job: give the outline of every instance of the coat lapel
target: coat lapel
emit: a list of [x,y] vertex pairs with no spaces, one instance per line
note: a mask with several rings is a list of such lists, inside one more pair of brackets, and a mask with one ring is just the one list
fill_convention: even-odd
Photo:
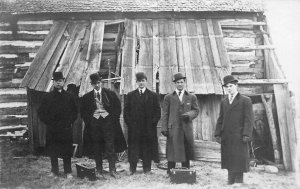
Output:
[[227,97],[226,102],[228,105],[227,112],[231,111],[235,106],[239,104],[240,94],[238,93],[234,99],[232,103],[233,104],[229,104],[229,101]]

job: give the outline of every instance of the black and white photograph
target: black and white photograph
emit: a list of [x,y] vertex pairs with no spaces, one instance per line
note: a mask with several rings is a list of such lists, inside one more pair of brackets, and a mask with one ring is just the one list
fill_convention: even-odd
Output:
[[109,189],[234,189],[300,189],[300,0],[0,0],[0,188],[45,189],[81,189],[86,188]]

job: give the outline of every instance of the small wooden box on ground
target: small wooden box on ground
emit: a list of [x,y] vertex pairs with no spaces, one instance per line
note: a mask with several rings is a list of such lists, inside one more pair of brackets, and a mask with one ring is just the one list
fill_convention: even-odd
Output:
[[92,181],[95,181],[96,179],[96,168],[94,167],[87,166],[84,164],[78,164],[77,162],[76,166],[77,174],[78,177],[84,179],[82,178],[86,178],[85,177]]
[[171,169],[170,172],[170,178],[172,183],[180,184],[181,183],[185,183],[192,184],[196,183],[196,170],[188,169]]

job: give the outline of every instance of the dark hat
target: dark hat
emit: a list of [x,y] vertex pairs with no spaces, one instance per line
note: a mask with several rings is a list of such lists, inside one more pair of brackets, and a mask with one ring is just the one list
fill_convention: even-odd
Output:
[[137,81],[141,81],[142,79],[146,79],[147,81],[147,77],[144,72],[137,72],[136,75],[136,79]]
[[100,82],[102,78],[98,72],[96,73],[94,73],[90,75],[90,79],[92,84],[94,84],[98,82],[99,80]]
[[63,73],[61,72],[55,72],[54,71],[52,80],[56,80],[54,81],[61,79],[66,79],[63,77]]
[[225,86],[229,83],[238,83],[238,80],[235,79],[234,76],[230,75],[228,75],[224,77],[223,80],[223,86]]
[[186,79],[186,78],[182,73],[178,72],[179,73],[174,74],[173,78],[173,82],[175,82],[181,79]]

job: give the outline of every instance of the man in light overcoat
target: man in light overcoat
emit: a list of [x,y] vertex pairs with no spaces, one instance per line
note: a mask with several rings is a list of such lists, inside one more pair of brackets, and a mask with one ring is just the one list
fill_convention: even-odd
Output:
[[176,88],[174,92],[168,94],[164,97],[163,106],[163,111],[161,123],[162,123],[162,129],[161,133],[167,137],[166,151],[166,155],[168,162],[168,169],[167,173],[169,174],[171,169],[176,167],[176,162],[181,162],[183,167],[190,168],[190,161],[195,159],[194,141],[193,132],[193,127],[192,120],[196,118],[199,113],[199,109],[196,96],[188,92],[184,89],[186,77],[182,73],[178,73],[174,75],[173,80]]
[[237,89],[237,85],[238,81],[232,75],[224,76],[223,82],[223,86],[227,89],[228,96],[222,100],[220,108],[219,118],[218,118],[216,126],[215,135],[217,142],[221,144],[221,167],[228,170],[228,184],[243,183],[243,173],[249,171],[249,165],[250,157],[249,153],[248,142],[251,140],[254,123],[254,118],[251,99],[250,98],[240,94]]

